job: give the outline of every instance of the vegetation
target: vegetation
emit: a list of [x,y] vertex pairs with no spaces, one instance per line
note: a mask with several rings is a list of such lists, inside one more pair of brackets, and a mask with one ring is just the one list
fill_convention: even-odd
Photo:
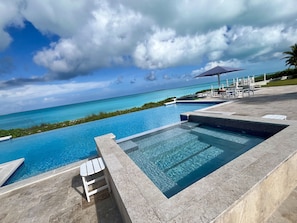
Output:
[[[281,71],[273,73],[267,74],[266,73],[266,78],[267,80],[272,79],[279,79],[283,77],[283,76],[287,76],[290,80],[291,79],[297,78],[297,68],[295,69],[288,69]],[[262,76],[255,77],[255,81],[257,82],[258,81],[262,81],[264,77],[264,75],[260,75]]]
[[290,68],[291,66],[295,67],[296,70],[297,66],[297,44],[295,44],[291,46],[291,51],[286,51],[282,53],[285,55],[287,55],[282,59],[286,59],[286,66],[287,64]]
[[262,86],[265,87],[280,86],[293,85],[297,85],[297,78],[293,78],[295,79],[290,79],[282,80],[272,81],[267,84],[268,85]]
[[201,94],[206,93],[211,90],[209,89],[205,89],[198,91],[194,94]]
[[83,118],[75,120],[56,123],[46,123],[28,128],[21,129],[21,128],[16,129],[12,129],[6,130],[0,129],[0,137],[3,136],[12,135],[13,137],[14,138],[33,134],[52,130],[69,126],[71,126],[84,123],[102,119],[129,113],[147,109],[162,106],[165,104],[163,103],[169,102],[173,100],[173,98],[169,98],[162,101],[156,102],[152,102],[144,104],[142,107],[135,107],[130,109],[122,110],[111,112],[105,113],[107,112],[101,112],[98,114],[93,114]]

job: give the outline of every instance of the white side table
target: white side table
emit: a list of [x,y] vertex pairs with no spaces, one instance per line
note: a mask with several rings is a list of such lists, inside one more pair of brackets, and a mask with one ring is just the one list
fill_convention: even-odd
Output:
[[[94,179],[91,176],[102,171],[104,171],[105,167],[104,163],[102,158],[96,158],[83,163],[80,167],[80,175],[81,175],[84,188],[86,196],[88,202],[90,202],[90,196],[95,194],[105,189],[108,189],[110,193],[110,189],[108,181],[106,178],[105,173],[104,175]],[[89,189],[89,185],[91,185],[101,180],[105,180],[106,184],[97,188],[90,190]]]

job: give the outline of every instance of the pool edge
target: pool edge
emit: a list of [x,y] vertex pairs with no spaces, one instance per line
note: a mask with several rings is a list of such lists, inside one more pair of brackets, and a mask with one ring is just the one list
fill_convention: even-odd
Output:
[[[256,208],[253,211],[254,218],[261,221],[267,219],[270,215],[297,185],[297,179],[293,174],[288,178],[286,174],[282,179],[278,173],[290,168],[291,172],[297,171],[297,167],[293,162],[297,157],[292,135],[295,134],[297,127],[296,122],[291,121],[271,120],[266,120],[259,118],[244,117],[238,116],[227,117],[221,114],[198,114],[194,112],[190,115],[208,116],[218,118],[279,124],[284,125],[288,125],[288,127],[254,148],[254,149],[227,165],[192,185],[187,189],[169,199],[165,197],[116,144],[114,135],[107,135],[95,138],[97,146],[98,152],[102,154],[112,180],[113,188],[118,205],[125,222],[138,222],[142,219],[147,219],[151,222],[188,221],[192,221],[199,222],[199,219],[215,222],[230,222],[241,219],[239,222],[251,222],[251,217],[245,220],[244,216],[250,216],[250,212],[241,206],[248,201],[249,205]],[[266,205],[267,199],[272,197],[260,199],[263,193],[260,193],[263,188],[269,189],[274,196],[273,205]],[[281,187],[276,189],[283,193],[277,193],[273,192],[273,187],[269,186],[275,179],[279,179],[291,187],[284,188]],[[261,167],[258,174],[251,170],[257,167]],[[283,146],[277,144],[285,140],[287,149]],[[280,157],[277,156],[279,148],[283,149]],[[239,186],[232,188],[235,182],[239,182]],[[242,167],[242,161],[247,162]],[[263,167],[263,163],[269,164]],[[247,178],[250,182],[244,182]],[[265,201],[257,205],[261,200]],[[220,193],[224,191],[227,195]],[[241,210],[245,210],[244,215]]]

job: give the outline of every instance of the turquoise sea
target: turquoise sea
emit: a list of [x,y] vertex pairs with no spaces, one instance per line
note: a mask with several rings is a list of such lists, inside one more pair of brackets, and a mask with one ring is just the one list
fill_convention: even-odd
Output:
[[209,83],[179,88],[163,90],[146,93],[132,95],[113,98],[106,99],[87,102],[67,105],[55,107],[36,110],[22,112],[4,115],[0,115],[0,129],[26,128],[29,127],[47,123],[55,123],[69,120],[73,120],[85,117],[89,115],[96,114],[103,112],[110,112],[114,111],[127,109],[135,107],[140,107],[146,103],[151,102],[155,102],[163,100],[167,98],[174,97],[178,97],[190,94],[193,94],[198,91],[205,89],[210,89],[211,85],[215,85],[216,81],[212,83]]

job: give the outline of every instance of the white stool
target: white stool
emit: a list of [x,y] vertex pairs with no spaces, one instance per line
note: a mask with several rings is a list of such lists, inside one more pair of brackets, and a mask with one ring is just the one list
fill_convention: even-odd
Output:
[[[80,166],[80,174],[82,178],[84,188],[86,196],[88,202],[90,202],[90,196],[95,194],[107,188],[110,193],[110,189],[108,181],[103,172],[103,176],[101,176],[97,178],[88,180],[90,177],[91,176],[102,171],[104,171],[105,167],[104,163],[102,159],[103,158],[95,158],[97,159],[93,159],[84,163]],[[89,185],[90,185],[102,180],[105,180],[106,184],[103,184],[105,185],[98,187],[100,188],[93,189],[89,191]]]

